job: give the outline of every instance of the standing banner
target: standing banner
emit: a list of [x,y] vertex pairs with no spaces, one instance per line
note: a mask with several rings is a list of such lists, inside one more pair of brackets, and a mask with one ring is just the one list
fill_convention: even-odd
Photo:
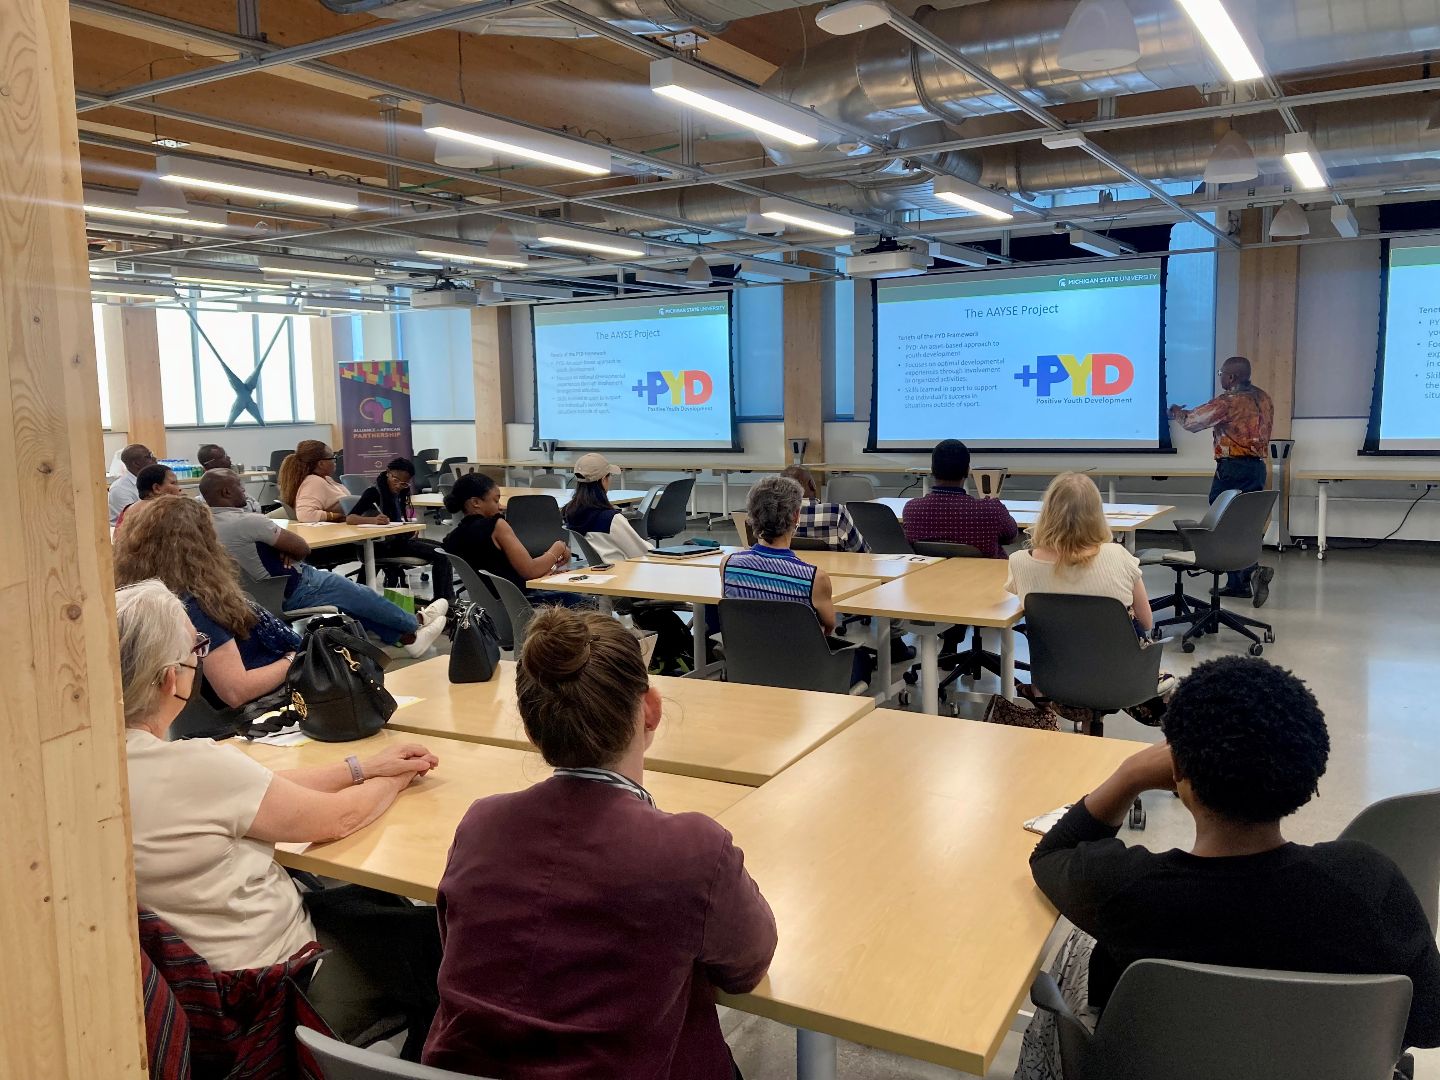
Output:
[[396,457],[412,458],[413,451],[408,361],[382,361],[378,362],[347,362],[338,365],[339,399],[342,428],[345,472],[377,476]]

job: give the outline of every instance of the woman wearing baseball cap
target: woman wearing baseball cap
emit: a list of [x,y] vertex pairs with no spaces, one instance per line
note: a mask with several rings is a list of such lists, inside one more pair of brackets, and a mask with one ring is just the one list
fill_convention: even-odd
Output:
[[621,511],[609,502],[608,493],[613,478],[621,475],[621,469],[598,453],[587,453],[574,462],[573,473],[576,488],[570,500],[561,510],[566,527],[582,535],[605,561],[615,562],[642,556],[650,551],[653,545],[639,535]]

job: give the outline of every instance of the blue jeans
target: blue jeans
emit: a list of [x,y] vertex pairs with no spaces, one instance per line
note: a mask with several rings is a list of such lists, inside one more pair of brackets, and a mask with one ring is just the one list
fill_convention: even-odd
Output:
[[[1216,471],[1208,499],[1212,504],[1220,493],[1226,490],[1238,490],[1244,492],[1265,490],[1268,477],[1268,467],[1263,459],[1252,457],[1226,457],[1216,459]],[[1249,589],[1256,564],[1243,570],[1231,572],[1227,575],[1226,588]]]
[[306,563],[298,565],[300,578],[294,590],[283,604],[286,611],[315,606],[333,606],[358,620],[365,629],[387,644],[396,644],[400,638],[415,633],[418,627],[418,619],[367,587],[339,574],[315,568]]

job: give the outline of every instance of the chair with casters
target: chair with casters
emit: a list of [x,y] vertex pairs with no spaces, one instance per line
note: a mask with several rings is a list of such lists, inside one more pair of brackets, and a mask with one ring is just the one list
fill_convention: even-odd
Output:
[[[968,649],[942,654],[939,658],[939,667],[948,672],[937,688],[942,697],[958,679],[978,680],[986,670],[999,676],[1003,667],[1000,654],[984,649],[981,628],[973,626],[970,630],[970,645]],[[984,553],[974,546],[956,543],[925,541],[914,544],[915,555],[945,558],[985,558]],[[1029,665],[1022,661],[1015,661],[1014,666],[1017,670],[1029,670]]]
[[659,493],[645,510],[642,517],[642,534],[653,542],[658,544],[679,534],[685,529],[688,519],[688,505],[695,483],[693,475],[664,484]]
[[166,733],[166,740],[173,741],[196,738],[227,738],[235,733],[237,726],[234,712],[220,700],[205,678],[202,664],[195,672],[191,693],[184,706]]
[[875,554],[915,554],[914,549],[906,538],[899,519],[887,504],[870,501],[848,501],[845,506],[871,552]]
[[525,632],[534,613],[534,608],[527,597],[512,583],[483,571],[477,571],[466,561],[446,551],[447,557],[469,599],[488,613],[494,623],[501,647],[515,657],[523,643]]
[[818,539],[803,537],[793,537],[791,543],[792,550],[799,551],[829,551],[834,550],[830,544]]
[[341,483],[351,495],[363,496],[367,488],[373,485],[375,479],[362,474],[348,473],[338,477]]
[[551,495],[514,495],[506,502],[505,518],[531,556],[536,557],[542,554],[557,541],[566,539],[566,531],[558,503]]
[[412,462],[416,470],[414,482],[416,492],[432,490],[436,482],[438,474],[438,467],[429,463],[440,458],[438,448],[430,448],[416,452]]
[[1367,807],[1341,832],[1339,839],[1365,842],[1385,855],[1397,865],[1417,895],[1433,930],[1437,929],[1440,913],[1440,788],[1383,799]]
[[331,1038],[304,1026],[298,1026],[295,1036],[310,1054],[321,1072],[322,1080],[484,1080],[469,1075],[406,1061],[354,1046]]
[[294,507],[282,503],[274,509],[268,512],[265,516],[275,520],[288,521],[296,520]]
[[277,477],[284,460],[295,451],[293,447],[273,451],[270,457],[269,468],[272,473]]
[[360,503],[361,494],[351,494],[338,498],[338,504],[340,509],[344,514],[348,515],[354,512],[356,506]]
[[1182,652],[1194,652],[1196,638],[1226,628],[1232,629],[1251,641],[1250,655],[1261,656],[1264,645],[1275,641],[1272,625],[1222,608],[1220,593],[1222,574],[1242,570],[1258,562],[1269,517],[1278,496],[1276,489],[1235,493],[1217,516],[1212,529],[1180,527],[1179,532],[1192,549],[1187,552],[1172,552],[1166,564],[1188,563],[1184,572],[1194,575],[1210,574],[1212,578],[1209,602],[1205,603],[1188,596],[1183,597],[1188,613],[1157,621],[1156,629],[1184,624],[1186,628],[1181,639]]
[[1216,1080],[1389,1080],[1401,1055],[1412,995],[1411,981],[1407,976],[1316,974],[1218,966],[1145,958],[1126,968],[1092,1034],[1073,1013],[1051,975],[1041,972],[1031,986],[1031,1003],[1056,1016],[1063,1080]]
[[555,489],[564,490],[567,486],[564,476],[554,473],[543,473],[532,476],[529,486],[538,489]]
[[582,533],[569,529],[565,529],[572,551],[577,552],[585,565],[590,566],[603,565],[605,561]]
[[835,650],[809,605],[793,601],[740,598],[726,598],[718,603],[727,682],[845,694],[850,692],[856,644],[850,642]]
[[1185,595],[1183,588],[1184,573],[1194,569],[1190,554],[1192,550],[1186,531],[1202,530],[1211,532],[1230,501],[1240,492],[1236,489],[1228,489],[1219,493],[1203,518],[1198,521],[1190,519],[1177,519],[1172,522],[1182,543],[1181,550],[1152,548],[1139,551],[1137,557],[1141,566],[1160,565],[1175,570],[1175,582],[1173,592],[1167,596],[1151,598],[1150,602],[1152,613],[1172,608],[1178,616],[1185,616],[1203,610],[1204,606]]
[[251,599],[266,611],[291,624],[316,616],[340,614],[339,608],[331,605],[321,605],[287,611],[283,607],[288,579],[282,576],[273,576],[255,579],[242,572],[241,577],[242,588]]
[[743,547],[753,546],[755,542],[754,534],[749,525],[748,515],[746,511],[735,510],[730,513],[737,532],[738,544]]
[[875,500],[878,493],[874,480],[868,476],[858,475],[843,475],[834,477],[825,485],[824,496],[826,502],[844,505],[851,502]]

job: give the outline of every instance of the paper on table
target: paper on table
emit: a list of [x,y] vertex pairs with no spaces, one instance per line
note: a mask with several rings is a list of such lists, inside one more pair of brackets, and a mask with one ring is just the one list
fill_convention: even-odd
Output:
[[297,521],[289,523],[292,524],[307,527],[330,527],[337,526],[342,523],[332,522],[302,522]]
[[942,557],[915,555],[901,555],[888,556],[878,561],[896,561],[915,564],[929,564],[943,561]]
[[295,746],[302,745],[311,741],[309,736],[300,731],[297,724],[270,734],[253,739],[252,742],[282,746]]
[[614,580],[614,575],[610,575],[587,573],[564,573],[542,579],[542,583],[566,583],[601,584]]
[[1067,804],[1048,813],[1029,820],[1024,823],[1024,829],[1043,836],[1071,809],[1072,804]]
[[423,700],[421,697],[416,696],[398,695],[393,695],[398,709],[411,705]]

